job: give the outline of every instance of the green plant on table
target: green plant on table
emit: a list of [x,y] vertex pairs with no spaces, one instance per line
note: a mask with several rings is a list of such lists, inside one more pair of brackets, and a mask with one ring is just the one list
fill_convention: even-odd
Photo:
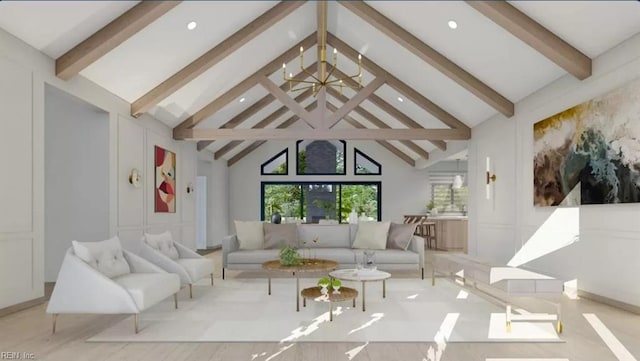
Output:
[[296,248],[287,246],[281,248],[279,254],[280,258],[280,262],[282,265],[289,266],[300,265],[300,257]]
[[329,286],[330,282],[330,278],[328,277],[323,277],[318,280],[318,286],[325,288]]

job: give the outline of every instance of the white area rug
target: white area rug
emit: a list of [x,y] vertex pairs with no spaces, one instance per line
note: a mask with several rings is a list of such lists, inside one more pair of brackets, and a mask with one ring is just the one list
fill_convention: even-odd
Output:
[[[272,296],[267,295],[267,279],[230,279],[217,282],[214,287],[202,285],[194,288],[194,299],[190,300],[181,291],[178,310],[174,310],[172,297],[140,315],[140,333],[134,334],[132,316],[90,338],[90,342],[365,342],[535,342],[563,342],[556,333],[552,323],[536,323],[514,322],[510,333],[505,332],[505,316],[503,308],[464,290],[451,281],[439,279],[436,286],[432,288],[430,280],[392,278],[387,281],[387,297],[382,299],[382,284],[378,282],[368,283],[366,291],[366,312],[362,311],[360,294],[354,310],[351,302],[335,303],[333,322],[329,322],[328,303],[309,301],[304,309],[300,300],[300,312],[295,311],[295,279],[272,279]],[[315,285],[316,279],[300,279],[301,288]],[[349,286],[361,291],[361,283],[343,282],[343,286]]]

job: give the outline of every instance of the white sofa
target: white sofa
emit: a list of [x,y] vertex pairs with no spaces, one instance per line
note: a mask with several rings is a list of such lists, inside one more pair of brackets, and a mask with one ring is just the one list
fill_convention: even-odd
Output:
[[137,247],[137,254],[143,258],[161,268],[167,272],[177,274],[180,278],[181,284],[188,285],[190,298],[193,298],[193,284],[205,277],[210,277],[212,287],[213,283],[214,261],[204,257],[174,240],[168,231],[164,233],[155,235],[147,234]]
[[[168,273],[138,256],[119,247],[119,242],[116,237],[117,247],[101,247],[97,255],[92,249],[91,256],[87,253],[81,257],[76,254],[73,247],[69,248],[64,259],[52,294],[46,312],[53,315],[53,333],[55,333],[58,314],[73,313],[102,314],[134,314],[134,330],[138,334],[138,313],[143,311],[155,305],[169,296],[174,295],[174,304],[177,309],[177,293],[180,288],[180,279],[177,274]],[[104,242],[86,242],[98,244]],[[86,261],[88,255],[91,261]],[[115,243],[112,238],[111,245]]]
[[[352,245],[356,237],[357,225],[342,224],[336,225],[297,224],[297,246],[302,253],[308,246],[311,250],[311,254],[318,258],[327,259],[338,262],[340,268],[356,268],[356,256],[361,263],[364,249],[353,249]],[[260,269],[263,262],[279,258],[279,248],[263,249],[241,250],[236,233],[222,238],[223,255],[222,276],[225,277],[225,269],[234,270],[249,270]],[[382,270],[413,270],[420,271],[424,279],[424,239],[413,235],[407,250],[395,249],[376,250],[375,258],[377,267]],[[300,239],[309,241],[316,237],[320,239],[318,243],[309,242],[305,245],[301,244]]]

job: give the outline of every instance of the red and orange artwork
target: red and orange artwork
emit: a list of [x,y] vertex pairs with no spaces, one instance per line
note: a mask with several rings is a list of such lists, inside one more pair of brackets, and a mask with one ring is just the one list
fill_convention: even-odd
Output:
[[155,187],[154,191],[155,195],[155,212],[160,213],[175,213],[176,209],[176,196],[175,192],[176,186],[176,155],[172,152],[155,145]]

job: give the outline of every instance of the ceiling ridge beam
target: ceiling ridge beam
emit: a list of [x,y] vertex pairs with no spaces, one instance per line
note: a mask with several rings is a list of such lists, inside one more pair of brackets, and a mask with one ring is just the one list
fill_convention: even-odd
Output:
[[151,108],[221,61],[251,40],[266,30],[304,4],[304,1],[282,1],[277,4],[193,61],[155,87],[132,103],[131,108],[131,115],[137,117]]
[[420,58],[498,111],[508,117],[514,116],[514,104],[496,91],[440,53],[423,42],[418,38],[373,8],[362,1],[349,0],[351,1],[337,1],[343,6]]
[[[338,109],[326,119],[324,121],[325,128],[331,128],[337,124],[342,118],[355,109],[365,100],[385,83],[384,76],[378,76],[363,88],[357,92],[355,96],[348,100]],[[329,90],[335,90],[334,88]]]
[[[377,140],[375,141],[396,156],[410,165],[410,166],[415,167],[415,160],[399,149],[387,141],[383,140]],[[347,115],[343,119],[355,128],[360,129],[366,129],[366,127],[355,119]],[[328,102],[327,105],[329,109],[336,109],[336,106]]]
[[320,140],[440,140],[444,139],[453,140],[466,140],[470,139],[470,134],[462,130],[454,129],[339,129],[306,129],[294,130],[268,129],[180,129],[174,130],[174,140],[285,140],[299,139]]
[[[227,166],[229,167],[236,163],[252,152],[260,146],[267,142],[263,140],[254,142],[234,156],[227,161]],[[285,129],[292,125],[300,119],[297,115],[293,115],[275,128],[277,129]],[[311,112],[317,105],[317,101],[307,106],[306,109]]]
[[[234,128],[238,126],[274,101],[275,97],[271,94],[268,94],[247,108],[219,127],[221,128]],[[202,141],[197,144],[198,151],[207,148],[214,141]],[[302,70],[295,76],[298,77],[304,76],[305,70],[308,71],[316,66],[315,62],[304,70]],[[279,87],[283,90],[287,89],[290,83],[286,82]]]
[[181,1],[142,1],[121,15],[55,60],[55,71],[57,77],[64,80],[68,80],[131,37],[181,3]]
[[184,121],[174,128],[174,132],[177,129],[192,128],[222,108],[234,99],[240,96],[253,87],[256,86],[263,77],[270,75],[282,67],[282,64],[290,61],[296,58],[299,54],[299,49],[301,46],[306,47],[312,46],[315,42],[315,33],[308,36],[271,61],[271,62],[237,84],[232,88],[206,105]]
[[290,110],[295,114],[305,121],[307,124],[313,128],[318,128],[318,123],[314,116],[309,112],[304,109],[295,99],[291,97],[277,85],[266,76],[263,76],[259,83],[277,99],[282,103]]
[[[362,62],[363,68],[377,76],[383,75],[385,77],[387,84],[406,97],[410,99],[416,104],[448,126],[457,129],[470,129],[467,125],[443,109],[400,80],[366,57],[362,56]],[[354,49],[331,33],[328,33],[328,41],[331,46],[335,48],[353,61],[358,58],[359,53]]]
[[[404,125],[409,128],[425,128],[395,107],[374,93],[369,96],[367,100],[368,100]],[[335,76],[341,78],[345,78],[345,83],[350,86],[355,86],[358,84],[355,80],[348,78],[346,74],[338,69],[334,69]],[[446,151],[447,146],[445,141],[432,140],[431,143],[442,151]]]
[[[286,106],[283,106],[278,109],[256,124],[250,129],[262,129],[266,127],[290,111]],[[218,159],[220,158],[233,149],[243,141],[231,141],[214,153],[214,159]],[[312,89],[308,89],[294,99],[300,103],[305,100],[312,95]],[[305,109],[309,111],[314,109],[314,107],[309,106]]]
[[492,21],[519,39],[580,80],[584,80],[592,75],[592,60],[587,56],[568,43],[512,5],[505,1],[466,1],[467,4]]
[[[382,129],[392,129],[389,125],[365,109],[357,105],[353,110],[375,126]],[[412,141],[408,140],[401,140],[400,142],[421,157],[429,160],[429,153],[420,146]],[[335,89],[330,89],[329,93],[335,98],[343,103],[344,103],[350,100],[347,97],[341,94]],[[336,112],[335,106],[332,104],[327,107],[332,111]]]

